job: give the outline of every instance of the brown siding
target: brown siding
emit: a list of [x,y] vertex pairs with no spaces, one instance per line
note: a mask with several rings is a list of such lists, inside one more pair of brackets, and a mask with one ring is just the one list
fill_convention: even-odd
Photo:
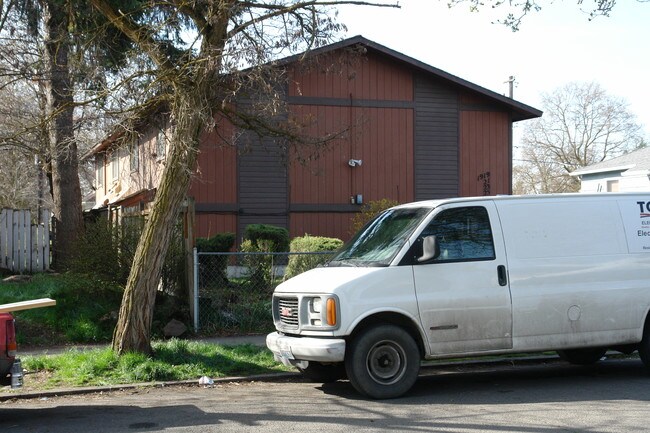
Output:
[[[293,108],[297,116],[317,116],[320,122],[312,127],[316,133],[321,134],[328,130],[332,124],[340,125],[351,117],[355,125],[345,139],[337,140],[329,145],[316,160],[304,165],[295,162],[291,165],[290,176],[290,203],[330,203],[349,204],[351,195],[364,194],[364,201],[388,198],[404,202],[413,201],[413,153],[412,149],[413,121],[412,110],[395,109],[299,106]],[[348,165],[349,159],[362,159],[362,166],[352,167]]]
[[416,109],[415,120],[415,200],[423,200],[458,196],[459,188],[458,147],[458,123],[459,111],[457,91],[447,85],[423,76],[417,76],[415,80],[415,105]]
[[[289,172],[289,197],[291,206],[313,208],[310,212],[293,211],[290,216],[290,230],[292,237],[309,233],[348,239],[350,235],[350,220],[361,207],[350,205],[352,197],[361,194],[364,202],[386,198],[404,203],[414,200],[414,165],[413,142],[414,138],[413,75],[411,70],[372,53],[365,57],[358,57],[345,52],[341,60],[336,60],[330,55],[322,56],[308,67],[296,68],[290,71],[289,97],[292,104],[292,114],[298,122],[309,125],[309,134],[321,135],[348,130],[343,137],[329,144],[327,148],[319,153],[319,157],[305,165],[292,163]],[[362,159],[362,166],[351,167],[347,164],[350,159]],[[335,211],[316,210],[316,205],[323,205]],[[309,156],[302,150],[302,157]]]
[[[315,116],[319,122],[312,126],[313,133],[321,134],[332,129],[333,125],[340,125],[351,120],[353,126],[345,138],[331,143],[318,159],[306,165],[295,163],[291,165],[289,177],[290,200],[291,204],[326,204],[349,205],[352,197],[361,194],[364,202],[386,198],[402,202],[413,201],[413,109],[294,106],[294,114],[304,117]],[[349,220],[352,214],[323,217],[314,213],[301,215],[291,214],[292,235],[300,235],[302,230],[310,230],[311,234],[334,233],[347,237]],[[352,167],[347,163],[351,159],[362,159],[362,166]],[[293,218],[300,218],[298,224]],[[321,224],[325,225],[314,231]]]
[[[237,206],[237,152],[232,144],[226,142],[226,138],[232,136],[232,126],[226,122],[219,122],[216,131],[207,132],[202,135],[202,140],[197,167],[197,175],[192,181],[189,194],[195,201],[196,213],[194,233],[196,237],[209,237],[219,233],[228,232],[237,232],[237,216],[235,210]],[[230,208],[230,212],[222,210]]]
[[474,111],[462,111],[460,119],[461,128],[460,139],[460,156],[461,196],[477,196],[503,194],[509,194],[511,190],[511,179],[510,122],[508,114],[500,112]]
[[362,57],[348,52],[337,52],[319,56],[315,61],[303,66],[296,66],[289,71],[289,97],[297,96],[327,98],[344,98],[409,101],[413,100],[412,72],[397,63],[372,53]]
[[196,203],[235,203],[237,199],[237,186],[236,182],[237,170],[237,153],[233,146],[225,142],[221,137],[227,137],[231,135],[232,127],[219,124],[219,133],[213,132],[203,134],[197,169],[198,175],[193,180],[188,194],[194,198]]
[[229,232],[236,233],[237,227],[237,215],[200,214],[196,214],[195,223],[195,237],[210,237],[216,235],[214,234]]
[[345,213],[292,213],[290,223],[290,237],[303,236],[307,234],[338,238],[338,239],[347,240],[351,237],[350,229],[351,225],[351,220],[355,214]]
[[272,138],[259,139],[251,133],[244,133],[240,139],[244,141],[243,147],[247,150],[239,156],[238,174],[239,182],[238,194],[239,212],[239,225],[238,229],[239,239],[243,236],[246,226],[253,224],[268,224],[288,228],[288,198],[287,171],[284,156],[280,153],[280,149]]

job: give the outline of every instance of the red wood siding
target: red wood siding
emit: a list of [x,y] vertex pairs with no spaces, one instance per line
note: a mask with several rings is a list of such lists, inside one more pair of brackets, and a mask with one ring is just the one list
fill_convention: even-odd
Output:
[[[351,119],[354,125],[345,137],[330,144],[327,149],[323,150],[319,158],[305,166],[294,162],[290,170],[290,203],[306,203],[349,204],[351,195],[364,194],[364,202],[386,198],[404,202],[413,201],[413,110],[407,109],[294,106],[294,114],[299,117],[317,116],[319,122],[311,127],[314,133],[321,134],[333,130]],[[362,160],[362,166],[352,167],[347,164],[350,159]]]
[[207,214],[196,214],[195,221],[195,237],[210,237],[220,233],[229,232],[236,233],[237,225],[237,215]]
[[[414,106],[413,71],[399,63],[371,53],[366,56],[359,56],[349,52],[337,52],[324,55],[305,66],[297,66],[289,71],[289,99],[292,104],[292,114],[298,122],[308,125],[308,133],[319,136],[349,129],[345,134],[319,153],[319,157],[305,165],[292,163],[289,169],[289,196],[291,205],[330,205],[328,210],[308,212],[295,211],[290,214],[290,231],[292,236],[300,236],[306,233],[349,239],[350,221],[360,206],[350,208],[351,198],[361,194],[364,202],[386,198],[404,203],[414,200]],[[350,159],[362,160],[361,166],[351,167],[347,164]],[[300,151],[304,158],[309,152]]]
[[237,153],[234,147],[224,142],[224,138],[232,137],[232,126],[219,124],[218,128],[219,132],[204,133],[198,158],[197,175],[193,180],[188,194],[194,198],[196,203],[235,203],[237,199]]
[[306,234],[330,237],[347,240],[351,237],[352,233],[350,233],[351,221],[354,215],[349,213],[292,213],[290,220],[290,237],[304,236]]
[[348,52],[336,52],[322,55],[306,65],[293,67],[289,73],[289,97],[296,96],[327,98],[345,98],[412,101],[413,97],[413,85],[412,72],[395,62],[372,53],[362,56]]
[[508,113],[498,112],[475,111],[462,111],[460,115],[460,196],[477,196],[503,194],[509,194],[511,190],[511,176],[510,125]]

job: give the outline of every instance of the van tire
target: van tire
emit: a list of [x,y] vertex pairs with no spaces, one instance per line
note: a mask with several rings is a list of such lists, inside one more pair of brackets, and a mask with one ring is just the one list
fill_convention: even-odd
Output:
[[639,343],[638,350],[639,355],[642,361],[646,368],[646,369],[650,370],[650,315],[646,321],[642,341]]
[[315,383],[331,383],[346,378],[346,373],[344,363],[330,364],[324,364],[317,362],[311,362],[311,360],[306,368],[298,368],[304,377]]
[[366,396],[376,399],[396,398],[407,392],[413,385],[417,379],[420,367],[420,352],[416,343],[412,336],[402,328],[392,325],[380,325],[365,329],[355,336],[348,348],[345,358],[346,372],[351,383],[357,391]]
[[598,362],[605,354],[608,348],[586,348],[584,349],[572,349],[559,351],[557,352],[560,358],[565,361],[575,365],[590,365]]

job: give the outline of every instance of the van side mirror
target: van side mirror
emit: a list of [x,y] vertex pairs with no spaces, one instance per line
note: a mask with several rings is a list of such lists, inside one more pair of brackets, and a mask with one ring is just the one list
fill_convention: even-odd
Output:
[[417,259],[417,263],[426,263],[436,259],[440,254],[440,248],[435,235],[431,235],[423,238],[422,242],[423,244],[423,255]]

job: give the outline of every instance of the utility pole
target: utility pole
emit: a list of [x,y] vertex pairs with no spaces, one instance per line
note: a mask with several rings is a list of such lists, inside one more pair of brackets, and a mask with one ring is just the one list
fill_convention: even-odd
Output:
[[509,84],[509,88],[508,97],[511,99],[513,99],[513,93],[514,87],[515,77],[511,75],[507,81],[503,83],[507,83]]

